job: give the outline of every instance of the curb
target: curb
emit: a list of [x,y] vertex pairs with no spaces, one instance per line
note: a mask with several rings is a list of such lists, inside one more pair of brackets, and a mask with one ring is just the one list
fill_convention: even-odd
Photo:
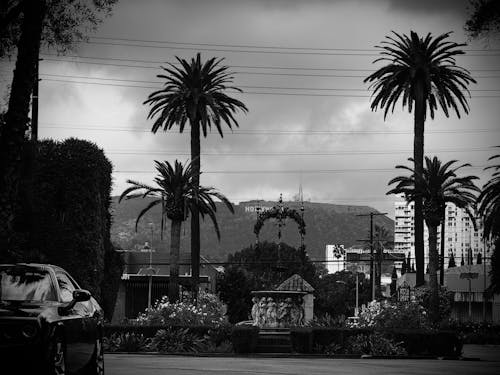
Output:
[[105,352],[105,354],[130,355],[143,355],[166,356],[182,356],[186,357],[215,358],[289,358],[315,359],[371,359],[375,360],[379,359],[388,360],[386,359],[395,360],[450,360],[473,361],[480,361],[480,358],[474,357],[462,357],[448,356],[444,357],[432,356],[392,356],[370,355],[341,354],[337,355],[288,353],[185,353],[187,352],[173,353],[147,352]]

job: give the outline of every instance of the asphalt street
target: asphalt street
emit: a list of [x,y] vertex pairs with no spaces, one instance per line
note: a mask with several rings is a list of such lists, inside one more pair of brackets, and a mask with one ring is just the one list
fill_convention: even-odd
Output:
[[269,358],[247,357],[205,357],[137,354],[106,354],[106,375],[192,375],[207,374],[236,375],[278,375],[369,374],[398,375],[405,374],[440,375],[444,374],[465,375],[500,374],[500,351],[498,347],[481,348],[471,347],[465,348],[464,353],[481,359],[479,361],[422,359],[340,359],[318,358]]

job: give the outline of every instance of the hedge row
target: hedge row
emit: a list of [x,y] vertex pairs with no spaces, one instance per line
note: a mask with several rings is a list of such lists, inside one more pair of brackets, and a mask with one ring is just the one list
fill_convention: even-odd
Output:
[[[454,356],[461,355],[462,343],[457,333],[450,331],[432,331],[410,330],[385,330],[380,332],[383,336],[396,342],[402,342],[405,349],[408,355]],[[301,353],[312,353],[315,347],[323,347],[334,344],[344,347],[349,337],[359,335],[369,335],[377,331],[369,329],[341,328],[294,328],[290,332],[293,351]]]

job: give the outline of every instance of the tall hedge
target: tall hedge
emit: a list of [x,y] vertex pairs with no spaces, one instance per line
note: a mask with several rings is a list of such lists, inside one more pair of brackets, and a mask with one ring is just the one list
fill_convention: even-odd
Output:
[[34,229],[32,245],[35,254],[38,253],[41,261],[62,266],[85,288],[91,291],[95,298],[100,301],[109,317],[116,294],[122,266],[119,257],[114,251],[110,239],[110,202],[112,165],[101,150],[94,144],[87,141],[71,138],[61,142],[47,140],[39,143],[34,189]]

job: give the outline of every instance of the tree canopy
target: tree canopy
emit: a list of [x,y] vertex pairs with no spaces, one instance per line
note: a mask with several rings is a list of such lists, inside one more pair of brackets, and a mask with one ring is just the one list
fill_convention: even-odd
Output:
[[[88,34],[94,32],[103,19],[111,14],[112,6],[119,0],[46,0],[47,10],[43,25],[41,38],[43,44],[47,47],[51,47],[56,48],[59,52],[63,52],[73,49],[76,44],[86,38]],[[0,9],[0,57],[9,56],[13,53],[20,38],[24,7],[30,2],[27,0],[7,0],[1,2]]]

